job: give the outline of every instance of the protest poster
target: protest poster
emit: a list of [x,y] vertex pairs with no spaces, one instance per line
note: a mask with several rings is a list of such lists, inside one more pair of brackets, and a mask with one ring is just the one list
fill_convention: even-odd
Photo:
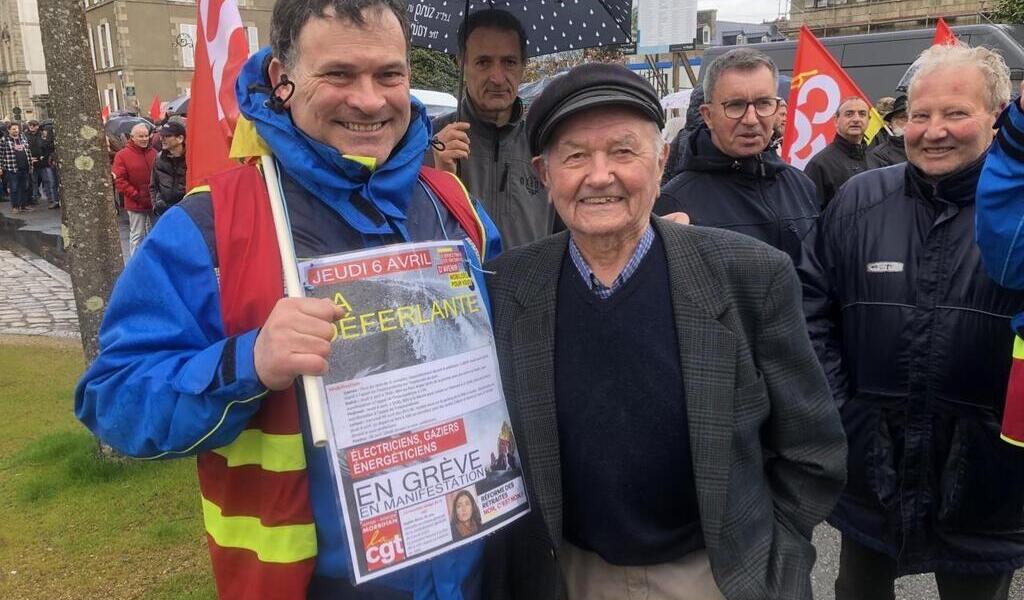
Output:
[[302,261],[299,272],[308,297],[327,298],[347,312],[336,322],[328,373],[323,378],[329,448],[357,584],[425,560],[488,534],[527,513],[529,508],[519,456],[503,394],[488,310],[480,282],[472,269],[476,257],[463,241],[401,244]]

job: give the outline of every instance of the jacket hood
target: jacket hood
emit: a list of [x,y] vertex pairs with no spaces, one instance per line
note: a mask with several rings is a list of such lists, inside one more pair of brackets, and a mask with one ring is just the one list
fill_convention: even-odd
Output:
[[714,145],[708,127],[702,123],[698,130],[687,138],[686,154],[683,159],[683,170],[687,170],[707,172],[719,172],[738,173],[751,177],[773,177],[787,166],[774,152],[763,151],[752,157],[736,159],[725,154]]
[[[295,126],[289,111],[276,112],[267,105],[272,89],[267,72],[272,50],[268,46],[250,57],[239,74],[235,89],[241,113],[252,122],[260,136],[271,148],[275,158],[299,184],[342,217],[347,223],[362,234],[374,235],[400,234],[404,239],[408,239],[404,223],[410,195],[408,190],[415,184],[430,135],[431,127],[424,105],[414,97],[410,97],[411,117],[407,131],[387,159],[373,169],[312,138]],[[373,214],[357,209],[350,199],[354,192],[370,203]]]
[[700,112],[700,107],[704,102],[704,94],[702,86],[698,86],[691,92],[689,105],[686,114],[686,122],[684,126],[684,131],[691,132],[695,131],[704,124],[703,118]]

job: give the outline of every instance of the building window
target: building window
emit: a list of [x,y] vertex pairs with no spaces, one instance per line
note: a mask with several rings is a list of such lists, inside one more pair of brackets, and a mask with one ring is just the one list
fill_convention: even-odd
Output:
[[96,32],[96,43],[98,48],[99,66],[102,70],[109,66],[106,61],[106,52],[104,46],[103,28],[102,25],[97,25]]
[[250,56],[259,50],[258,30],[256,26],[248,26],[245,28],[248,44],[248,51]]
[[746,39],[743,33],[736,35],[736,44],[738,45],[742,45],[746,43]]
[[97,69],[97,65],[95,49],[94,44],[94,37],[93,32],[91,28],[87,28],[89,35],[88,39],[89,43],[90,57],[92,61],[92,64],[94,71]]
[[104,21],[99,27],[102,32],[103,40],[105,44],[106,62],[106,67],[113,67],[114,63],[112,49],[112,40],[110,30],[111,32],[110,24]]
[[110,110],[112,112],[119,110],[118,99],[116,91],[113,87],[109,87],[104,90],[105,96],[104,100],[106,105]]
[[183,37],[183,42],[187,42],[180,46],[182,66],[188,68],[194,68],[195,62],[195,47],[197,26],[194,24],[180,24],[179,29],[180,33]]
[[705,25],[702,29],[702,43],[705,45],[709,45],[711,40],[711,34],[710,27]]

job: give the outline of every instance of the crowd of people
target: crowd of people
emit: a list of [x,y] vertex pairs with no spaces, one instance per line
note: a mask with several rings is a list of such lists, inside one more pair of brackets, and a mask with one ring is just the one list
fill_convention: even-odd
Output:
[[[236,88],[241,111],[278,161],[296,254],[316,256],[410,241],[470,239],[483,260],[498,360],[532,512],[489,537],[356,587],[326,449],[315,447],[297,401],[296,378],[325,372],[340,308],[326,300],[282,297],[278,262],[258,258],[261,172],[250,166],[212,177],[206,189],[182,197],[184,131],[165,124],[159,157],[142,125],[113,168],[132,219],[133,254],[109,302],[99,337],[100,353],[76,388],[75,414],[100,438],[125,454],[147,458],[197,455],[204,519],[220,598],[668,599],[810,600],[814,527],[828,519],[843,535],[836,595],[839,600],[892,599],[899,575],[933,572],[942,600],[1007,600],[1013,573],[1024,564],[1024,451],[998,438],[1018,319],[1024,311],[1023,241],[1024,101],[1011,99],[1010,71],[999,55],[983,47],[939,46],[924,51],[906,93],[881,108],[887,127],[868,147],[864,142],[870,107],[860,98],[843,99],[836,114],[836,139],[801,172],[778,157],[787,108],[778,93],[778,69],[770,58],[751,48],[736,48],[706,65],[684,128],[670,144],[661,137],[666,118],[654,88],[622,66],[589,63],[555,79],[525,112],[518,94],[528,34],[511,13],[490,9],[471,14],[459,35],[467,88],[461,113],[429,123],[424,106],[409,95],[407,11],[401,0],[279,0],[272,16],[272,45],[248,59]],[[471,535],[481,523],[472,495],[450,501],[452,537]],[[458,172],[467,186],[441,192],[427,183]],[[171,206],[148,235],[152,206]],[[24,173],[5,158],[5,172]]]
[[20,122],[0,121],[0,202],[10,201],[13,213],[32,212],[42,199],[47,202],[50,209],[60,208],[57,166],[52,125],[48,124],[44,126],[38,120],[28,120],[23,130]]

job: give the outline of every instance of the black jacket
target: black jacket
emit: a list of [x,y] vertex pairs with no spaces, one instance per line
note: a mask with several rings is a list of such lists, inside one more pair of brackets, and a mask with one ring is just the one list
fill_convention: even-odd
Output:
[[787,253],[799,269],[804,257],[813,246],[813,231],[819,216],[813,183],[797,169],[786,164],[773,152],[763,152],[755,157],[737,160],[725,155],[713,144],[709,130],[703,125],[688,140],[681,173],[664,186],[654,208],[654,213],[660,216],[675,212],[687,212],[693,224],[731,230],[754,237]]
[[868,150],[866,158],[868,169],[874,169],[905,162],[907,159],[903,136],[888,136],[878,144],[871,147]]
[[39,159],[36,166],[41,167],[49,165],[51,157],[55,149],[52,137],[52,132],[47,132],[43,129],[40,129],[34,133],[26,131],[24,134],[28,142],[33,157]]
[[975,191],[982,165],[980,160],[932,185],[908,162],[852,177],[827,210],[822,220],[817,257],[828,278],[825,298],[804,298],[809,330],[839,405],[849,442],[848,485],[830,521],[858,543],[897,558],[899,574],[933,571],[988,573],[1009,571],[1024,565],[1024,451],[1000,440],[999,432],[1013,344],[1010,317],[1024,308],[1024,294],[999,287],[985,274],[974,239]]
[[150,194],[156,214],[161,214],[181,200],[186,191],[186,158],[184,153],[179,157],[173,157],[164,149],[158,155],[153,164],[152,175],[150,181]]
[[863,144],[853,144],[837,134],[832,142],[812,158],[803,171],[814,183],[818,192],[819,205],[823,211],[825,207],[833,199],[841,186],[854,175],[867,170],[866,149]]

